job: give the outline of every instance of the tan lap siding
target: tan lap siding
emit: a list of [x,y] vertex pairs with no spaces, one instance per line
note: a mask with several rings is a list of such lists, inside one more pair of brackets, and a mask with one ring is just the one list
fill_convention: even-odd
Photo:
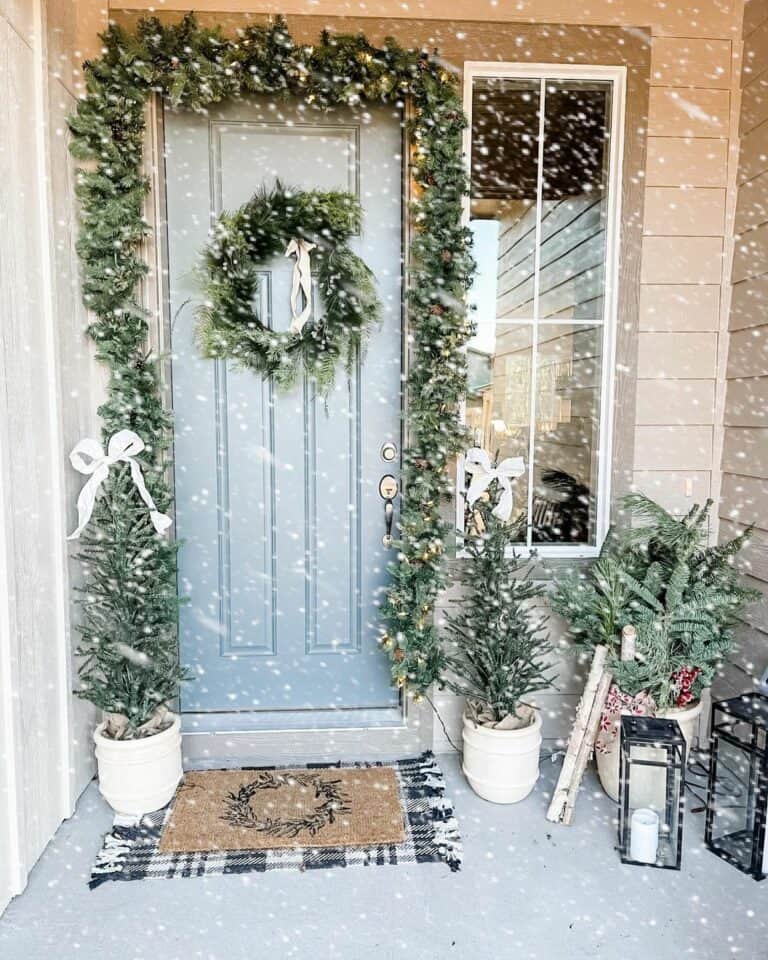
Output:
[[641,280],[634,485],[678,513],[711,495],[715,443],[716,391],[721,321],[723,265],[725,246],[733,47],[730,40],[678,36],[653,37]]
[[727,669],[719,685],[721,693],[731,693],[748,688],[751,677],[759,674],[768,661],[768,619],[765,596],[768,592],[768,340],[768,4],[763,0],[748,0],[745,6],[741,109],[739,121],[740,141],[730,321],[731,330],[726,371],[727,385],[724,422],[720,540],[735,536],[752,522],[756,527],[741,564],[765,599],[748,610],[747,624],[741,632],[741,646],[734,658],[735,669]]

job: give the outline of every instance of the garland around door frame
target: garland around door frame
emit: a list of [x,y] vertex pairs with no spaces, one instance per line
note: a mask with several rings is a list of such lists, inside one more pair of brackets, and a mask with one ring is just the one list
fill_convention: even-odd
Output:
[[[381,609],[386,632],[381,640],[391,659],[393,683],[419,694],[442,675],[444,661],[434,621],[435,601],[445,583],[444,556],[452,525],[440,512],[452,489],[448,464],[466,445],[457,410],[467,388],[464,348],[472,327],[463,301],[473,272],[468,229],[462,224],[462,203],[468,187],[461,146],[465,120],[456,78],[434,57],[387,42],[378,49],[363,37],[324,33],[316,45],[294,43],[282,18],[226,36],[218,29],[201,28],[191,14],[174,25],[163,25],[156,17],[142,20],[132,35],[113,25],[104,36],[103,56],[86,64],[87,91],[70,122],[74,157],[85,162],[77,175],[82,224],[77,248],[82,262],[84,301],[93,318],[89,328],[99,359],[109,367],[108,397],[100,409],[105,440],[123,428],[135,431],[147,444],[140,457],[148,488],[161,510],[167,510],[172,496],[165,479],[170,447],[170,415],[164,406],[156,358],[148,355],[146,315],[136,289],[149,268],[142,257],[142,241],[150,230],[142,211],[151,185],[142,170],[147,99],[158,94],[175,107],[201,112],[213,104],[250,94],[301,97],[309,110],[383,102],[412,109],[408,130],[414,199],[409,210],[412,233],[406,288],[409,340],[407,391],[407,449],[403,452],[401,526],[390,589]],[[161,598],[159,621],[165,631],[176,607],[175,545],[157,535],[148,554],[137,558],[139,569],[153,570],[152,584],[122,597],[121,622],[91,624],[91,635],[114,633],[131,644],[125,628],[147,599],[146,590]],[[138,515],[138,493],[113,470],[94,513],[92,543],[94,562],[86,565],[86,587],[110,565],[115,530],[125,528],[125,515]]]

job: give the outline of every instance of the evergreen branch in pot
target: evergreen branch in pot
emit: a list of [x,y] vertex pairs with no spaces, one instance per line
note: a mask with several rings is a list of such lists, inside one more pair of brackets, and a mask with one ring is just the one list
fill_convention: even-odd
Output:
[[537,616],[532,608],[544,597],[541,587],[530,579],[533,562],[505,555],[515,529],[493,515],[488,502],[480,502],[476,508],[483,533],[465,538],[461,577],[462,597],[456,601],[458,611],[447,616],[446,638],[451,648],[446,657],[448,673],[442,682],[453,692],[465,697],[463,769],[472,787],[481,797],[496,802],[516,802],[530,793],[538,777],[541,719],[529,699],[531,695],[550,686],[553,680],[548,671],[549,640],[545,630],[546,618]]
[[[589,651],[600,642],[608,648],[608,668],[615,679],[608,700],[614,706],[603,715],[596,753],[602,785],[615,800],[618,792],[618,751],[616,747],[619,712],[624,711],[675,717],[689,745],[696,733],[703,689],[709,686],[734,645],[734,630],[740,622],[746,605],[760,596],[746,586],[733,561],[749,537],[749,530],[727,543],[710,547],[707,542],[711,501],[693,507],[684,517],[677,518],[646,496],[638,493],[623,499],[628,528],[610,532],[599,559],[587,573],[560,578],[550,599],[552,609],[568,621],[570,638],[578,650]],[[629,623],[638,631],[634,659],[621,660],[621,629]]]
[[[749,530],[728,543],[709,547],[706,542],[711,501],[693,507],[683,518],[676,518],[643,494],[633,494],[622,500],[630,525],[623,531],[612,530],[598,559],[586,574],[567,576],[558,580],[550,600],[552,609],[568,621],[570,637],[577,649],[590,650],[602,642],[609,650],[609,666],[622,690],[627,694],[649,693],[660,710],[677,705],[675,674],[682,668],[697,671],[696,696],[710,683],[720,663],[733,648],[733,631],[740,621],[745,606],[760,595],[745,586],[733,561],[748,539]],[[620,661],[621,629],[629,623],[638,630],[636,661]]]

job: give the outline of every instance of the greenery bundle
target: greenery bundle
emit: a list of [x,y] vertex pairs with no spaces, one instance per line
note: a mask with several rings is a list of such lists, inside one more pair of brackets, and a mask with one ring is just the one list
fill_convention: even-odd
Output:
[[[711,683],[717,668],[733,647],[733,630],[739,622],[745,605],[758,595],[744,586],[732,560],[744,545],[750,531],[720,546],[706,546],[711,500],[703,506],[696,505],[679,520],[643,494],[633,494],[623,500],[630,526],[621,531],[612,530],[597,561],[585,576],[571,575],[558,580],[550,606],[569,622],[571,638],[578,647],[589,650],[600,644],[606,644],[615,681],[626,694],[650,693],[659,709],[687,703]],[[621,630],[627,623],[637,628],[637,657],[631,661],[621,662]]]
[[463,594],[457,602],[458,612],[447,617],[447,639],[454,645],[456,652],[447,655],[448,673],[444,682],[450,690],[466,697],[469,714],[483,722],[498,723],[508,717],[519,718],[528,696],[551,685],[552,678],[547,671],[547,657],[551,648],[544,629],[546,618],[536,618],[535,605],[543,601],[543,590],[530,577],[533,563],[505,553],[514,536],[514,528],[494,516],[487,501],[478,501],[474,511],[479,515],[481,533],[466,537],[464,545],[469,561],[462,564],[460,581]]
[[[339,358],[350,371],[369,326],[378,319],[380,308],[371,271],[347,244],[350,237],[361,229],[362,211],[358,200],[351,194],[338,191],[323,192],[288,189],[278,182],[274,188],[263,188],[234,213],[223,213],[214,226],[213,235],[204,253],[206,303],[199,311],[198,337],[204,355],[211,358],[229,358],[261,374],[273,377],[281,386],[291,386],[302,369],[311,378],[322,396],[332,387]],[[252,306],[259,288],[259,274],[268,260],[285,253],[288,243],[296,237],[315,244],[311,255],[324,310],[299,331],[275,332],[265,325]]]
[[[229,39],[218,29],[201,28],[192,15],[171,26],[147,17],[129,34],[113,24],[103,37],[103,55],[85,65],[87,89],[70,121],[73,154],[87,165],[77,173],[82,225],[77,248],[82,262],[84,300],[94,319],[89,329],[99,357],[109,368],[108,399],[101,409],[105,438],[126,427],[135,431],[147,445],[140,458],[148,488],[160,510],[167,510],[171,497],[164,481],[170,428],[153,357],[148,355],[146,314],[138,302],[137,287],[148,270],[141,245],[149,228],[142,212],[150,187],[143,165],[146,102],[155,94],[166,98],[173,106],[203,112],[214,103],[251,94],[302,97],[308,111],[321,112],[335,106],[385,102],[402,107],[409,100],[410,171],[415,187],[410,216],[413,229],[407,288],[411,353],[407,386],[409,447],[404,453],[400,540],[391,589],[381,611],[389,630],[382,643],[391,655],[393,682],[421,692],[440,675],[444,660],[434,623],[434,603],[446,580],[442,560],[451,527],[440,508],[452,488],[447,464],[467,444],[457,414],[466,386],[466,362],[462,350],[472,330],[463,299],[473,273],[469,232],[462,223],[462,200],[468,189],[461,144],[465,120],[456,77],[437,58],[387,42],[377,49],[362,36],[323,35],[315,46],[294,43],[283,19],[248,27]],[[134,530],[138,494],[121,486],[121,474],[112,470],[92,523],[86,558],[84,651],[87,658],[84,695],[127,706],[169,698],[180,674],[168,669],[175,647],[172,631],[176,599],[175,550],[160,538]],[[144,609],[150,588],[156,607],[150,618]]]

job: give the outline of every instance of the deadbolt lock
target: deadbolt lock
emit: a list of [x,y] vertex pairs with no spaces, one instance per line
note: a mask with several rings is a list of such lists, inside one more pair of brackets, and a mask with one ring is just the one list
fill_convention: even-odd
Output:
[[386,442],[381,446],[380,454],[382,459],[387,462],[392,462],[396,459],[397,453],[397,448],[395,444],[391,442]]

